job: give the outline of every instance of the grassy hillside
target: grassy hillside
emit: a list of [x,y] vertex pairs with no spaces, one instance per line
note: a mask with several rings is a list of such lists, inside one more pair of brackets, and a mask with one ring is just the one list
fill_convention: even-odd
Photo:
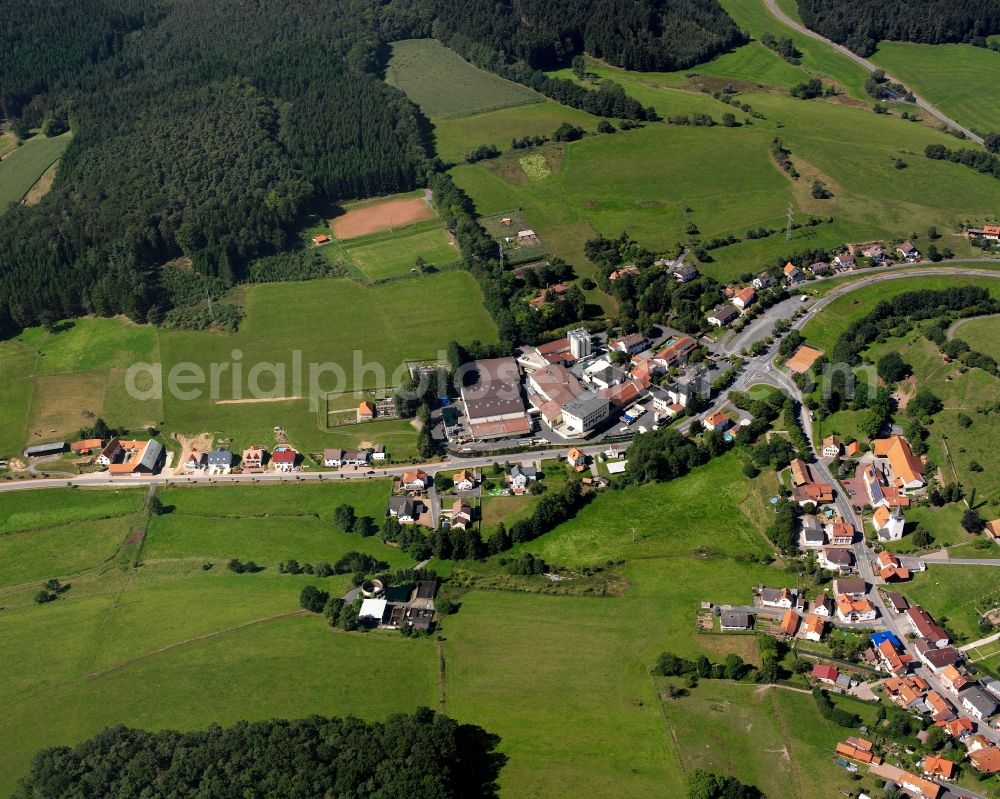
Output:
[[62,154],[68,145],[72,134],[68,132],[50,139],[40,135],[30,139],[21,146],[13,150],[0,161],[0,213],[6,210],[9,204],[20,202],[42,175]]
[[394,42],[392,56],[386,69],[386,80],[407,94],[429,118],[461,115],[538,102],[544,99],[532,90],[506,80],[473,66],[456,53],[435,40],[429,39],[414,39]]
[[995,86],[1000,78],[1000,54],[991,50],[964,44],[947,44],[935,45],[885,41],[880,43],[877,52],[871,59],[959,123],[983,134],[1000,129],[1000,111],[995,104],[986,100],[991,86]]

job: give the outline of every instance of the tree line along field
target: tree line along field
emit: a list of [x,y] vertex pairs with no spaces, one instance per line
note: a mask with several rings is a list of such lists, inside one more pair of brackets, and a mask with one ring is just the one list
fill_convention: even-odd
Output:
[[0,213],[4,212],[10,203],[19,203],[53,163],[58,160],[68,145],[72,134],[67,132],[49,139],[41,135],[37,135],[14,149],[0,160]]
[[[38,747],[77,742],[107,725],[121,722],[150,729],[186,729],[247,718],[292,717],[314,713],[354,714],[371,720],[426,704],[499,735],[509,761],[499,777],[504,797],[620,796],[620,792],[681,795],[684,773],[695,765],[684,741],[679,751],[669,727],[696,706],[724,701],[728,692],[745,691],[761,734],[779,735],[756,702],[754,686],[711,686],[693,691],[687,705],[660,705],[660,688],[648,671],[664,648],[690,657],[704,651],[720,661],[728,650],[754,657],[747,638],[695,635],[693,617],[701,601],[743,603],[753,583],[784,580],[776,568],[735,559],[743,553],[768,551],[762,533],[773,476],[735,489],[741,475],[736,459],[728,456],[669,485],[626,490],[599,497],[572,521],[535,542],[539,550],[566,557],[568,565],[601,565],[613,554],[627,559],[625,596],[602,598],[537,594],[549,584],[542,576],[529,592],[471,591],[460,598],[461,610],[444,621],[444,640],[406,639],[392,632],[348,633],[329,629],[322,618],[298,614],[298,591],[311,582],[335,593],[350,587],[346,576],[323,579],[277,573],[277,560],[333,560],[348,550],[365,551],[401,567],[413,561],[380,541],[336,532],[331,513],[343,501],[379,518],[389,489],[387,482],[165,488],[157,493],[169,512],[151,519],[139,557],[142,567],[131,568],[133,550],[101,567],[125,540],[99,539],[79,520],[112,512],[132,525],[141,524],[142,493],[62,491],[66,516],[50,516],[51,494],[25,491],[0,521],[6,531],[29,524],[25,540],[61,535],[86,541],[76,556],[59,561],[34,558],[29,586],[11,587],[32,551],[0,536],[0,561],[17,560],[18,568],[0,571],[5,610],[0,626],[0,662],[8,689],[0,698],[0,733],[9,744],[0,754],[0,792],[9,792]],[[838,785],[848,777],[820,747],[832,731],[813,725],[815,709],[806,702],[792,713],[779,698],[788,744],[819,780]],[[59,600],[40,607],[30,601],[40,581],[60,577],[73,585]],[[709,758],[741,757],[756,729],[741,736],[710,733],[720,744]],[[641,520],[636,544],[604,521],[609,512]],[[732,521],[714,529],[715,554],[706,555],[709,508],[697,498],[710,495],[722,484],[710,516]],[[258,574],[235,575],[223,567],[229,557],[256,560],[267,568]],[[655,530],[643,513],[657,502],[663,525]],[[726,721],[713,716],[703,720],[710,731]],[[814,795],[799,787],[791,795],[807,799]],[[439,648],[446,668],[441,686]]]
[[543,101],[543,97],[525,86],[511,82],[473,66],[452,50],[433,39],[412,39],[394,42],[392,46],[392,55],[386,71],[386,81],[401,90],[420,107],[424,114],[432,119],[488,111]]
[[[407,420],[390,420],[326,431],[325,403],[312,410],[307,399],[310,363],[337,362],[349,381],[338,390],[374,387],[376,372],[361,374],[362,384],[352,384],[355,350],[363,363],[380,364],[388,380],[406,360],[437,358],[450,339],[495,341],[496,329],[482,305],[481,293],[473,278],[465,271],[450,271],[378,286],[362,286],[346,279],[257,285],[245,292],[246,318],[237,334],[165,330],[114,319],[79,319],[60,324],[53,333],[35,327],[0,345],[0,396],[6,410],[0,419],[0,451],[5,455],[19,454],[26,444],[74,437],[76,431],[102,416],[110,425],[139,430],[151,425],[186,435],[208,432],[234,441],[234,451],[251,443],[273,444],[275,426],[285,426],[292,445],[309,452],[370,440],[385,442],[391,456],[409,457],[414,454],[415,431]],[[126,391],[125,371],[137,361],[163,365],[164,378],[177,363],[195,364],[208,376],[213,363],[244,364],[242,380],[233,392],[231,371],[221,373],[219,397],[211,398],[207,383],[199,399],[135,399]],[[217,401],[249,396],[250,369],[258,363],[272,363],[285,372],[286,384],[275,393],[288,399],[277,402],[219,405]],[[292,382],[295,351],[301,354],[303,382],[296,391]],[[270,373],[260,378],[261,390],[271,391],[275,385]],[[324,390],[334,390],[329,374],[323,381]],[[137,381],[139,388],[148,388],[145,373]]]

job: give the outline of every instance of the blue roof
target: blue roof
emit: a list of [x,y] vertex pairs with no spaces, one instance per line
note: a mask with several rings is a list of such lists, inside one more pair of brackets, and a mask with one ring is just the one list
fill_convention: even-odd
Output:
[[890,641],[895,648],[901,648],[902,645],[900,639],[893,633],[889,631],[879,631],[881,632],[872,633],[870,637],[872,642],[876,647],[886,640]]

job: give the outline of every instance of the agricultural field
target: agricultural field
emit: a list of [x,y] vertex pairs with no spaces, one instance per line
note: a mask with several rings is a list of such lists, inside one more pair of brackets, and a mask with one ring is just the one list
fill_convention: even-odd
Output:
[[994,103],[984,102],[982,87],[996,84],[1000,77],[1000,53],[966,44],[945,44],[937,45],[884,41],[879,43],[877,52],[871,59],[898,80],[937,107],[954,120],[983,135],[1000,129],[1000,114]]
[[[314,453],[355,435],[371,441],[379,424],[385,424],[398,436],[410,422],[374,423],[326,431],[322,418],[326,406],[322,398],[311,408],[309,364],[330,365],[331,371],[316,372],[320,393],[397,385],[405,372],[405,360],[436,359],[450,339],[495,341],[495,327],[483,307],[479,288],[468,272],[454,270],[376,286],[362,286],[344,279],[253,286],[245,292],[246,318],[236,335],[222,335],[209,332],[161,331],[160,343],[164,364],[193,363],[209,375],[211,363],[234,363],[233,351],[238,351],[244,367],[242,383],[237,386],[239,396],[250,397],[251,365],[272,362],[281,378],[276,386],[273,373],[265,373],[259,380],[261,389],[283,399],[232,404],[223,401],[235,398],[231,378],[222,379],[218,400],[205,393],[196,399],[185,400],[169,395],[165,399],[166,428],[189,434],[206,431],[234,439],[234,450],[254,442],[271,444],[275,425],[284,427],[293,446]],[[295,362],[301,358],[301,385],[294,386]],[[293,314],[282,313],[280,309],[295,309]],[[400,446],[385,440],[387,448]]]
[[433,39],[414,39],[394,42],[392,46],[392,56],[386,69],[386,81],[404,92],[430,118],[457,116],[540,102],[545,98],[526,87],[506,80],[473,66],[456,53]]
[[69,143],[72,134],[68,132],[58,136],[49,138],[39,135],[28,140],[21,146],[13,150],[0,161],[0,213],[6,210],[9,204],[20,202],[42,176],[62,155]]
[[[320,713],[378,718],[438,702],[438,658],[433,642],[382,634],[349,634],[330,630],[322,618],[298,613],[298,592],[310,582],[338,593],[350,586],[346,576],[322,578],[278,574],[276,560],[290,558],[334,561],[348,550],[367,551],[397,566],[413,562],[379,541],[335,533],[330,516],[339,502],[354,503],[360,513],[382,512],[389,485],[381,481],[349,486],[271,486],[168,489],[161,493],[170,513],[153,519],[146,535],[141,568],[130,567],[135,546],[123,560],[115,557],[137,519],[144,492],[76,491],[23,493],[3,502],[0,587],[4,609],[0,630],[0,662],[5,674],[0,732],[7,744],[0,756],[0,793],[9,794],[39,747],[78,742],[110,724],[125,723],[150,729],[202,727],[210,723]],[[30,599],[43,581],[54,576],[71,585],[58,601],[36,606]],[[224,568],[229,557],[257,557],[266,570],[257,574],[235,575]],[[374,690],[368,670],[357,665],[369,658],[378,663],[379,682],[392,689]],[[64,510],[53,513],[52,502],[58,497]],[[57,711],[60,724],[49,723]]]

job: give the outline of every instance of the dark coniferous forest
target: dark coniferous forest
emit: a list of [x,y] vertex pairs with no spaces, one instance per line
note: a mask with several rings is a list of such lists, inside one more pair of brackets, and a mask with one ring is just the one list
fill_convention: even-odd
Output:
[[211,799],[244,799],[248,797],[332,797],[376,799],[403,797],[433,797],[437,799],[490,799],[497,795],[495,780],[506,758],[495,751],[499,739],[472,725],[461,725],[424,707],[411,715],[396,715],[381,723],[316,716],[296,721],[273,720],[183,733],[168,731],[153,733],[119,726],[107,729],[72,749],[62,746],[37,753],[30,772],[14,795],[15,799],[54,799],[71,796],[125,799],[142,796]]
[[802,20],[808,27],[864,56],[873,54],[877,42],[883,39],[933,44],[962,42],[985,44],[985,37],[1000,32],[1000,2],[993,0],[924,0],[916,3],[912,0],[797,0]]
[[0,333],[66,316],[124,313],[138,321],[160,322],[179,300],[162,264],[179,257],[189,257],[197,274],[218,288],[253,277],[252,262],[294,246],[301,212],[337,200],[391,193],[423,185],[438,166],[426,138],[426,122],[405,95],[381,81],[391,41],[435,34],[476,62],[606,116],[642,118],[644,109],[615,86],[592,93],[567,81],[548,80],[538,69],[564,63],[584,50],[631,68],[674,68],[709,58],[742,39],[739,31],[714,0],[642,0],[627,3],[592,0],[526,0],[517,4],[479,0],[232,0],[224,4],[197,0],[27,0],[8,6],[0,22],[0,103],[5,118],[23,126],[69,125],[74,134],[51,192],[35,207],[14,206],[0,216]]

